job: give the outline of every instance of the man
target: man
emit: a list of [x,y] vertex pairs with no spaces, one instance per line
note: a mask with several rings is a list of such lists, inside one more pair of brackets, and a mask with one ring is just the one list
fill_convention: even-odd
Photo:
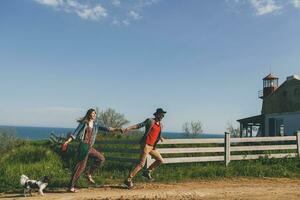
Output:
[[144,171],[142,175],[150,180],[152,180],[151,172],[159,165],[163,163],[164,162],[162,157],[158,151],[155,148],[159,140],[163,142],[163,138],[161,135],[162,125],[161,121],[163,118],[166,112],[162,108],[158,108],[154,114],[154,118],[149,118],[144,121],[144,122],[134,125],[128,127],[123,130],[124,132],[128,132],[128,131],[145,127],[145,132],[141,140],[140,141],[141,147],[141,151],[139,163],[138,163],[125,180],[124,183],[128,188],[132,188],[133,184],[132,180],[135,176],[144,166],[146,162],[147,157],[149,154],[153,157],[155,158],[155,162],[150,165],[149,168]]

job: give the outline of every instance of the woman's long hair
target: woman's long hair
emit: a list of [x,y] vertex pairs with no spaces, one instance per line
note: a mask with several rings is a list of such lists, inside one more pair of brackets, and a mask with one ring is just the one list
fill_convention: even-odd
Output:
[[76,121],[79,123],[88,123],[89,119],[90,121],[90,116],[92,112],[96,112],[96,110],[92,108],[90,109],[86,112],[85,116],[81,118],[78,120]]

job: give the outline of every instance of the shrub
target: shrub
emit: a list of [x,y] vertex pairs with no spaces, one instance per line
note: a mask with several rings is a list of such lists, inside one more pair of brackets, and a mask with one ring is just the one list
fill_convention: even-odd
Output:
[[11,149],[18,144],[18,140],[15,135],[15,134],[12,130],[6,129],[0,129],[0,153],[3,153]]
[[63,169],[61,160],[55,153],[48,148],[40,146],[29,145],[21,146],[6,153],[2,159],[0,163],[0,191],[6,191],[10,189],[17,189],[21,187],[19,182],[21,174],[24,174],[31,179],[38,179],[46,175],[50,177],[51,181],[49,186],[57,185],[58,181],[61,177],[66,177],[66,173]]

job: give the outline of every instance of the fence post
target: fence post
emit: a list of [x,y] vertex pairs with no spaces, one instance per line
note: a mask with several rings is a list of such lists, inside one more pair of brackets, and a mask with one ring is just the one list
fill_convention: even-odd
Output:
[[297,147],[298,157],[300,157],[300,131],[297,131]]
[[224,151],[225,149],[224,159],[226,168],[227,167],[230,161],[230,133],[226,132],[225,132],[225,136],[224,140],[225,138],[224,145],[225,143],[224,148],[225,148]]

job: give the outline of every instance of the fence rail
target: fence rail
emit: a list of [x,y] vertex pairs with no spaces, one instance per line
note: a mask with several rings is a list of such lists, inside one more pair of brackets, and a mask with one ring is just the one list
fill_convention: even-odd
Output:
[[[274,158],[295,157],[300,156],[300,132],[299,130],[295,136],[271,137],[239,138],[231,138],[229,133],[225,133],[224,139],[167,139],[158,143],[157,150],[162,154],[181,154],[181,157],[167,157],[163,156],[166,164],[175,163],[202,162],[223,161],[227,167],[230,161],[243,160],[257,159],[261,157]],[[134,154],[139,154],[141,150],[135,149],[131,149],[122,147],[124,148],[104,148],[103,152],[114,152]],[[196,144],[203,144],[218,145],[214,147],[171,147],[163,148],[164,145],[174,145],[178,146],[183,145],[187,145],[190,144],[194,146]],[[119,141],[102,141],[101,144],[138,144],[138,141],[130,141],[123,140]],[[112,160],[130,162],[136,162],[138,158],[112,157],[107,157],[108,160]],[[200,153],[206,154],[202,156],[182,156],[182,154],[189,154],[191,153],[195,154]],[[149,155],[147,158],[147,166],[149,166],[155,161]],[[294,150],[294,152],[287,153],[283,152],[274,152],[274,151],[290,150]],[[209,156],[205,155],[212,153],[218,154],[223,153],[223,155],[216,155]],[[271,151],[267,153],[256,153],[260,151]],[[242,152],[243,152],[243,155],[237,155]],[[276,142],[280,144],[274,144]],[[232,155],[233,151],[235,155]]]

